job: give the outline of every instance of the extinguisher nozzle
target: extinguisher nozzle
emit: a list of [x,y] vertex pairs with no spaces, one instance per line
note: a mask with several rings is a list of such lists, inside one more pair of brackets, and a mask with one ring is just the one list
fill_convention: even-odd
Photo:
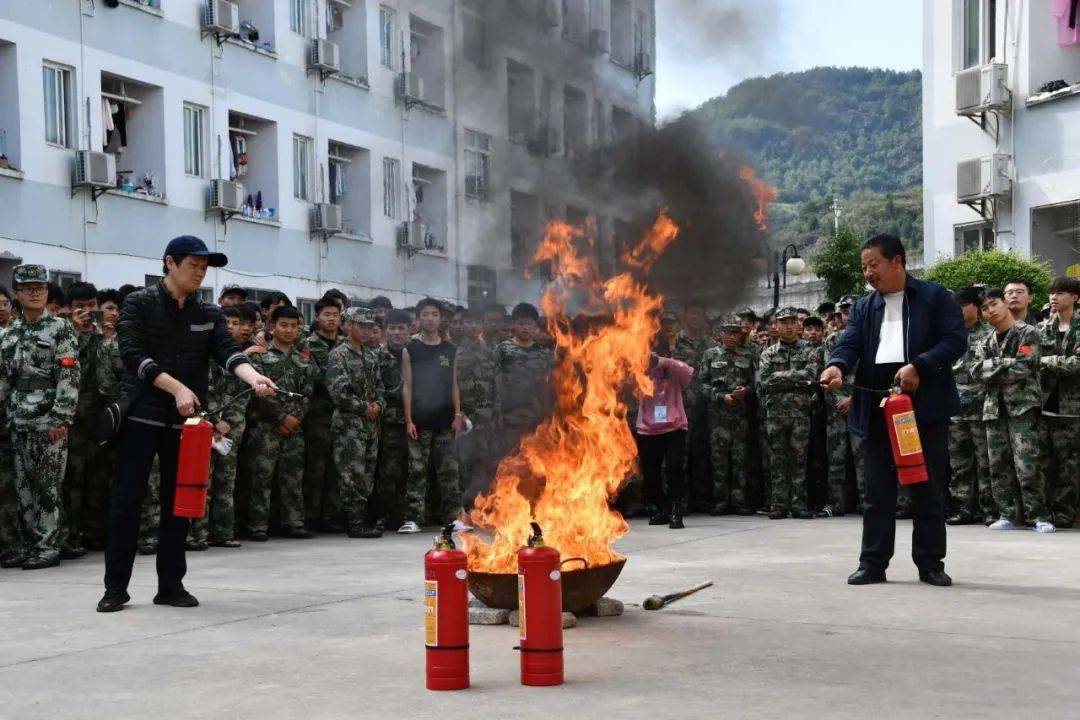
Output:
[[533,533],[527,543],[529,547],[539,547],[545,545],[542,530],[538,523],[531,520],[530,525]]

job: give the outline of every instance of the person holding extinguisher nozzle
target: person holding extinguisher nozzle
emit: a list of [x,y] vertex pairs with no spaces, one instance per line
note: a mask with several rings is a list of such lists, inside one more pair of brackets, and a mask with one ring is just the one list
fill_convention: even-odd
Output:
[[841,389],[845,372],[856,366],[852,403],[849,412],[849,432],[865,440],[863,458],[866,488],[861,551],[858,568],[848,579],[848,584],[859,585],[886,582],[885,572],[894,552],[896,523],[897,473],[881,403],[893,385],[911,396],[930,481],[910,485],[913,504],[912,556],[922,582],[942,587],[953,583],[943,566],[946,549],[944,489],[948,472],[948,419],[959,411],[959,399],[951,368],[967,349],[967,336],[962,313],[951,293],[939,284],[912,277],[906,271],[906,253],[900,238],[881,234],[865,242],[860,253],[864,279],[876,291],[859,300],[852,309],[845,329],[828,360],[819,382],[831,390]]
[[226,255],[210,251],[202,240],[188,235],[172,239],[163,254],[164,278],[153,286],[133,292],[125,300],[117,327],[119,349],[125,366],[121,403],[127,409],[117,441],[117,463],[111,491],[105,559],[105,592],[96,609],[100,612],[116,612],[130,600],[127,590],[135,557],[141,503],[155,456],[159,460],[161,516],[157,561],[158,591],[153,603],[178,607],[197,607],[198,602],[181,583],[186,572],[185,543],[189,521],[173,514],[182,421],[205,405],[210,358],[248,384],[257,396],[270,396],[277,390],[276,384],[256,371],[229,332],[218,307],[199,301],[196,294],[209,268],[226,266]]

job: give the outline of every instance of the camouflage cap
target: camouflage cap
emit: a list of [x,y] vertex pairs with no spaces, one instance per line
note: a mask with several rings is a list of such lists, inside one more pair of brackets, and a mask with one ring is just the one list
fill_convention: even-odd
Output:
[[224,297],[231,294],[240,296],[242,299],[246,300],[248,296],[247,290],[238,285],[232,284],[224,287],[218,297]]
[[840,308],[853,306],[857,301],[857,297],[853,295],[846,295],[839,300],[836,306]]
[[742,318],[749,318],[753,320],[757,320],[758,316],[752,307],[746,306],[739,310],[735,317]]
[[661,321],[672,321],[679,322],[680,318],[677,312],[672,310],[664,312],[661,316]]
[[779,309],[774,316],[776,320],[782,320],[791,318],[796,319],[798,318],[798,310],[794,307],[788,306]]
[[726,316],[722,319],[721,328],[726,331],[742,331],[743,326],[740,314],[732,314]]
[[38,283],[46,284],[49,282],[47,269],[43,265],[33,264],[24,264],[15,267],[13,273],[12,287],[17,287],[21,284]]
[[378,324],[378,318],[375,312],[369,308],[361,306],[352,306],[345,312],[344,319],[351,322],[359,324]]

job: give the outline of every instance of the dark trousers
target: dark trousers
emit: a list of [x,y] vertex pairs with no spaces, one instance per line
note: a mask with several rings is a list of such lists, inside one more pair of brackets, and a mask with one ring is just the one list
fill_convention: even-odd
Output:
[[174,517],[173,510],[181,430],[150,425],[130,420],[125,423],[117,442],[117,462],[111,489],[105,557],[105,586],[108,591],[127,591],[136,552],[141,507],[154,457],[159,459],[161,518],[156,562],[159,591],[169,593],[180,589],[186,572],[185,543],[189,525],[189,519]]
[[[640,460],[642,469],[644,489],[647,501],[655,505],[663,513],[669,506],[669,501],[681,500],[685,494],[684,458],[687,433],[684,429],[656,435],[638,435]],[[665,496],[664,479],[667,486]]]
[[[862,547],[859,566],[884,571],[894,554],[896,523],[895,518],[898,484],[891,446],[881,411],[875,407],[871,413],[868,437],[863,451],[866,491],[863,518]],[[925,424],[918,425],[930,481],[909,486],[913,508],[912,558],[919,570],[924,572],[943,569],[946,545],[944,490],[948,473],[948,422]]]

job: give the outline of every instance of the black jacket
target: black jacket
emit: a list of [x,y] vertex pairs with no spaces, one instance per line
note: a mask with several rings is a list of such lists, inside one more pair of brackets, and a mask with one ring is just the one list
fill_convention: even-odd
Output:
[[[959,398],[952,374],[952,364],[966,352],[968,338],[961,310],[950,292],[941,285],[909,276],[904,293],[903,319],[906,361],[916,367],[920,378],[920,388],[912,395],[916,416],[921,423],[943,422],[960,411]],[[875,292],[858,301],[853,307],[844,332],[828,361],[828,365],[838,367],[845,372],[858,363],[854,383],[868,388],[872,383],[885,305],[882,294]],[[849,416],[849,427],[854,434],[864,437],[868,434],[870,412],[876,411],[881,398],[855,389]]]
[[192,294],[181,309],[162,283],[130,293],[124,301],[117,327],[118,344],[124,365],[123,394],[138,394],[128,414],[130,418],[177,426],[181,421],[173,396],[153,386],[156,377],[164,372],[181,382],[195,393],[205,409],[210,356],[230,372],[248,360],[230,334],[217,306],[201,302]]

